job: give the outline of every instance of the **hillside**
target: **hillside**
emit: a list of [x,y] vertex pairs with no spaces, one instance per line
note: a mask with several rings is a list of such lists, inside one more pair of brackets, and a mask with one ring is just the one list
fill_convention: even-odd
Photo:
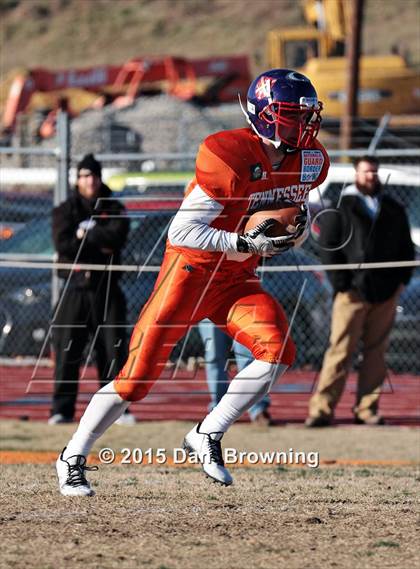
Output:
[[[265,36],[270,28],[305,24],[298,0],[0,0],[1,35],[2,39],[1,73],[3,80],[13,69],[40,66],[53,68],[122,62],[136,56],[169,54],[174,55],[199,56],[246,53],[250,55],[255,71],[265,67]],[[366,0],[365,23],[363,38],[365,53],[389,53],[392,46],[399,45],[414,65],[420,63],[420,5],[418,0]]]
[[[109,64],[119,64],[135,57],[173,55],[192,57],[231,54],[249,54],[253,72],[259,72],[266,68],[266,37],[269,30],[274,28],[306,25],[299,0],[0,0],[1,44],[0,73],[0,115],[3,109],[13,77],[19,69],[41,67],[54,69]],[[162,151],[162,134],[157,134],[157,143],[151,134],[162,121],[168,122],[169,116],[173,112],[173,129],[169,151],[189,151],[183,136],[179,136],[178,120],[181,115],[186,130],[190,129],[189,142],[193,150],[202,134],[223,128],[229,128],[243,124],[243,118],[235,104],[233,110],[224,107],[222,115],[211,120],[202,112],[200,116],[187,105],[179,106],[178,102],[162,98],[154,102],[148,112],[154,112],[154,127],[145,134],[145,124],[152,120],[141,111],[149,106],[144,103],[132,110],[110,111],[112,118],[125,128],[133,129],[144,140],[143,151]],[[420,0],[365,0],[365,23],[363,31],[363,53],[368,54],[388,53],[397,46],[412,64],[420,65]],[[100,126],[104,115],[100,112],[92,112],[73,122],[75,143],[81,152],[87,144],[98,152],[102,147]],[[96,96],[73,89],[72,110],[79,111],[91,104]],[[48,108],[55,105],[55,94],[37,93],[31,100],[30,109]]]

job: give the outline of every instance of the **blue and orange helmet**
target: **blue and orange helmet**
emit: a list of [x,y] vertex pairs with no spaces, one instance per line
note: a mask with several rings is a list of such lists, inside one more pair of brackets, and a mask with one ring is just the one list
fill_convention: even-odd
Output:
[[310,81],[305,75],[290,69],[272,69],[261,74],[251,83],[247,94],[246,109],[241,105],[243,111],[249,123],[258,136],[272,144],[277,148],[283,145],[288,149],[307,148],[316,137],[320,128],[321,120],[322,103],[318,101],[316,90]]

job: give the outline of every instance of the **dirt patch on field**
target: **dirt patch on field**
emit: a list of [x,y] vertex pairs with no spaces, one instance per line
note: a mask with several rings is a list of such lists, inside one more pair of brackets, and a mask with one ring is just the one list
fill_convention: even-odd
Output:
[[[89,499],[65,498],[59,495],[53,465],[2,465],[0,522],[3,530],[1,567],[26,567],[39,569],[84,568],[128,568],[147,567],[159,569],[236,568],[267,568],[284,566],[290,569],[415,567],[420,561],[417,549],[419,527],[416,523],[416,492],[420,476],[414,467],[327,466],[318,468],[260,467],[233,469],[235,485],[225,489],[208,481],[198,467],[174,468],[170,466],[101,465],[99,471],[88,474],[98,495]],[[338,428],[309,431],[302,428],[258,428],[253,425],[235,425],[224,439],[224,446],[252,451],[281,450],[318,451],[321,460],[386,461],[419,461],[418,430],[410,428]],[[113,426],[95,447],[94,458],[99,448],[108,446],[117,452],[124,447],[148,449],[179,447],[191,424],[179,422],[139,424],[130,428]],[[53,427],[38,423],[4,422],[0,423],[2,450],[53,451],[48,460],[64,447],[76,425]]]
[[419,559],[416,543],[415,509],[416,475],[413,469],[371,469],[365,468],[329,469],[244,469],[235,471],[235,485],[227,489],[210,483],[198,470],[127,466],[104,466],[90,476],[98,495],[89,499],[64,498],[58,495],[53,470],[45,466],[3,466],[2,487],[1,523],[4,529],[0,567],[61,568],[65,566],[75,567],[125,568],[146,567],[161,569],[209,567],[260,568],[285,566],[289,568],[362,567],[414,567]]
[[[224,447],[232,447],[239,450],[256,451],[287,451],[318,452],[320,461],[341,460],[359,460],[371,462],[388,461],[420,461],[419,429],[409,427],[371,427],[357,426],[310,430],[299,427],[279,427],[261,428],[251,424],[239,424],[232,427],[223,440]],[[101,447],[109,447],[118,452],[127,447],[131,449],[164,448],[168,451],[181,446],[184,435],[191,429],[193,423],[172,421],[162,422],[139,423],[132,427],[112,426],[97,443],[94,448],[95,454]],[[37,422],[0,421],[0,449],[5,450],[51,451],[57,452],[65,446],[76,428],[77,424],[52,426]]]

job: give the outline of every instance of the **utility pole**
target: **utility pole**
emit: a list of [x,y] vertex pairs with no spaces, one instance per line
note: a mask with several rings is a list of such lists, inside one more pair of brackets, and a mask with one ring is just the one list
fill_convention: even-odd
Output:
[[363,8],[364,0],[352,0],[352,4],[351,23],[348,37],[346,39],[347,73],[346,95],[345,102],[345,111],[341,121],[340,136],[340,150],[346,150],[352,148],[352,121],[358,118],[358,102],[359,80],[359,66],[361,50],[361,34],[363,15]]
[[[69,173],[70,163],[71,141],[70,119],[68,113],[60,110],[57,114],[57,141],[58,145],[57,178],[54,194],[54,206],[57,206],[68,198],[69,192]],[[52,283],[51,304],[53,311],[59,299],[59,281],[57,269],[52,269]]]

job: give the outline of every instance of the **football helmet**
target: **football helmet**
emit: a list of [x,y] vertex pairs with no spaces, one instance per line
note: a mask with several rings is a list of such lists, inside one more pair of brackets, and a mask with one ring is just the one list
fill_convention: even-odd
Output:
[[248,88],[246,110],[241,103],[241,107],[249,123],[258,136],[279,148],[282,144],[288,151],[300,148],[307,148],[316,137],[320,128],[322,103],[318,101],[316,90],[310,81],[305,75],[290,69],[273,69],[260,74]]

